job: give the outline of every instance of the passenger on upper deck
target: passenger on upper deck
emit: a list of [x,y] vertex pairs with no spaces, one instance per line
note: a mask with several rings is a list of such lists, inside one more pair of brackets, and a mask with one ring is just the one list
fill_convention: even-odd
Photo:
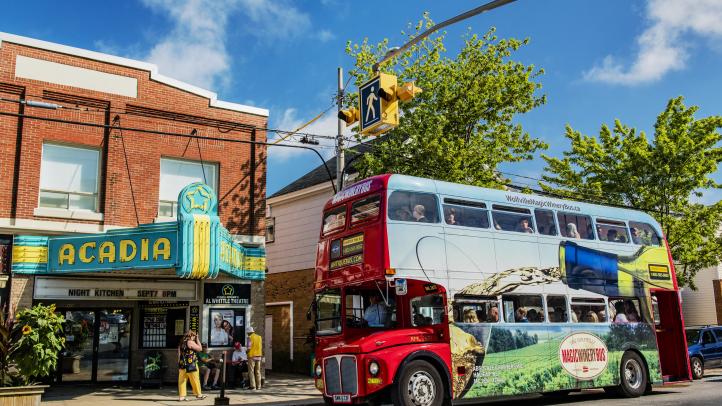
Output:
[[520,219],[516,232],[517,231],[527,233],[534,233],[534,232],[533,228],[529,225],[529,219],[527,218]]
[[456,211],[454,208],[450,208],[447,212],[446,217],[446,223],[452,225],[457,225],[456,215]]
[[418,204],[414,207],[412,215],[416,222],[429,222],[429,221],[425,216],[426,209],[424,205]]
[[489,313],[489,317],[487,318],[487,322],[490,322],[495,323],[499,321],[499,316],[498,307],[494,306],[490,308]]
[[567,237],[572,238],[577,238],[577,239],[581,238],[576,226],[574,223],[568,223],[566,227],[567,229]]

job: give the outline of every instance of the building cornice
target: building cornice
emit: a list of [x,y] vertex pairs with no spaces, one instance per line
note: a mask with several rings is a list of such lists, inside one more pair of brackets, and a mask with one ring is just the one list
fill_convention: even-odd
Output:
[[29,47],[41,49],[83,58],[131,68],[149,72],[151,80],[209,99],[209,106],[212,107],[267,117],[269,116],[269,110],[252,106],[245,105],[219,100],[216,93],[166,76],[159,73],[157,65],[150,63],[88,50],[17,35],[8,33],[0,32],[0,49],[2,46],[2,42],[6,42]]

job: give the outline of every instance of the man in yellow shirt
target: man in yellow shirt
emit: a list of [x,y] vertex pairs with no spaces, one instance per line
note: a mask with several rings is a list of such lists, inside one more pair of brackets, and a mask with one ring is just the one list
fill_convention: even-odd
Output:
[[261,370],[262,348],[262,339],[260,335],[256,334],[253,328],[250,326],[247,330],[248,338],[248,349],[247,353],[248,359],[248,371],[250,383],[250,390],[260,390],[262,385],[261,380]]

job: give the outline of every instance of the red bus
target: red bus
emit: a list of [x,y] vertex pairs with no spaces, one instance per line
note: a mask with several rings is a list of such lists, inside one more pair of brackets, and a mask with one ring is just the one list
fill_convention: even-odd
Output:
[[362,180],[337,193],[325,206],[316,263],[314,308],[316,335],[315,382],[328,404],[354,404],[392,401],[396,405],[443,405],[461,400],[540,393],[562,394],[588,388],[603,388],[631,398],[650,392],[653,385],[691,380],[674,266],[659,223],[643,212],[398,175],[381,175]]

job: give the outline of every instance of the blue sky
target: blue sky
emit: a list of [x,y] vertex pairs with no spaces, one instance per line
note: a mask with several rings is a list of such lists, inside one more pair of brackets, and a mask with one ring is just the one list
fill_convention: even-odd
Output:
[[[348,70],[353,62],[343,51],[347,40],[358,42],[367,36],[372,43],[388,37],[393,45],[404,42],[400,31],[427,11],[438,22],[480,5],[482,1],[431,1],[251,0],[130,0],[117,2],[79,1],[70,4],[56,1],[9,2],[0,15],[0,31],[155,62],[163,74],[218,92],[221,99],[270,109],[271,128],[293,129],[330,106],[336,86],[336,67],[341,66]],[[513,58],[546,69],[540,80],[549,103],[517,119],[529,133],[550,143],[548,154],[559,155],[567,146],[563,134],[566,123],[587,134],[596,134],[602,123],[611,123],[616,119],[650,133],[656,117],[671,97],[684,95],[688,104],[700,105],[699,117],[722,113],[722,81],[718,70],[722,63],[722,0],[519,0],[514,3],[466,21],[448,29],[446,45],[452,57],[459,49],[463,33],[468,29],[481,34],[494,25],[500,37],[530,38],[532,42]],[[277,190],[320,163],[314,155],[276,148],[268,160],[268,194]],[[504,166],[503,170],[537,178],[544,166],[541,159]],[[328,135],[336,133],[336,122],[333,111],[304,131]],[[702,201],[709,203],[722,199],[722,192],[706,193]],[[333,148],[322,144],[320,149],[325,156],[333,155]]]

